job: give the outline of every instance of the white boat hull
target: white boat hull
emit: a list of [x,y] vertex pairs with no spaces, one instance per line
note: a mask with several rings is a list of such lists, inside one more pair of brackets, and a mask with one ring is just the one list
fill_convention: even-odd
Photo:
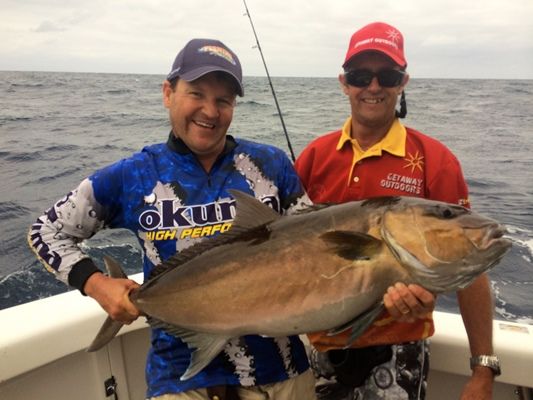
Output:
[[[70,292],[0,311],[0,399],[13,400],[48,399],[61,400],[65,399],[92,400],[114,398],[106,395],[105,381],[114,376],[118,400],[144,400],[145,390],[144,369],[146,353],[149,346],[149,329],[142,318],[130,325],[123,328],[117,337],[105,347],[94,353],[88,353],[84,350],[92,340],[105,318],[105,314],[93,300],[83,297],[78,292]],[[431,342],[430,373],[427,400],[458,399],[462,388],[470,373],[468,362],[469,354],[467,338],[460,315],[441,312],[435,312],[436,333]],[[494,320],[494,345],[502,364],[502,375],[495,380],[494,399],[533,400],[533,326]],[[138,280],[143,279],[139,274],[132,278]]]

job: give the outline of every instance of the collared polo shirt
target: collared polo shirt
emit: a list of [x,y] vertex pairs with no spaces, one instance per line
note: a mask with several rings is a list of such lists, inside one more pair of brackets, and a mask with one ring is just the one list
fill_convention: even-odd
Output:
[[[351,118],[348,118],[341,130],[329,133],[314,140],[303,151],[296,161],[295,167],[313,203],[341,203],[381,196],[408,196],[425,198],[469,206],[467,188],[459,162],[452,152],[440,142],[413,129],[403,126],[397,118],[383,139],[366,150],[362,149],[357,141],[351,137]],[[431,314],[415,323],[404,323],[393,320],[385,311],[362,336],[361,335],[351,347],[363,347],[375,345],[392,344],[424,339],[434,334],[434,326]],[[348,332],[330,336],[320,332],[309,335],[310,342],[321,351],[345,347],[348,339]]]
[[316,203],[339,203],[381,196],[402,196],[421,197],[469,206],[468,193],[459,162],[450,150],[440,142],[413,129],[404,126],[396,119],[385,137],[378,143],[368,149],[363,151],[355,139],[351,139],[351,118],[348,118],[342,129],[317,138],[307,146],[296,161],[295,166],[311,200]]

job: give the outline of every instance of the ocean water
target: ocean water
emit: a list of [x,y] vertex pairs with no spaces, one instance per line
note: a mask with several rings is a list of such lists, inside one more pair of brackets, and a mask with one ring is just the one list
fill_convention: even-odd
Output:
[[[35,259],[26,242],[27,230],[36,217],[95,170],[132,153],[151,143],[165,141],[169,130],[167,113],[160,100],[163,76],[148,75],[18,72],[0,72],[0,309],[66,291]],[[514,247],[499,265],[489,273],[494,294],[497,318],[533,324],[533,104],[533,80],[440,80],[412,78],[407,89],[408,115],[404,123],[437,138],[447,145],[460,159],[470,189],[472,208],[505,223]],[[336,78],[272,78],[287,128],[296,156],[313,137],[340,127],[349,113],[349,107]],[[245,97],[239,99],[230,133],[236,136],[269,143],[288,149],[267,79],[263,77],[245,77]],[[126,265],[128,273],[141,272],[140,248],[127,231],[112,231],[96,235],[83,245],[99,264],[104,253],[113,256]],[[454,295],[439,297],[438,309],[458,312]]]

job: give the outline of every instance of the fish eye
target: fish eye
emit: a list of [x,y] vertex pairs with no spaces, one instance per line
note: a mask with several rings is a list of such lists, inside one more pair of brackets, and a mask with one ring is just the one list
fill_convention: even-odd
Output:
[[455,218],[458,214],[457,210],[452,206],[450,204],[450,206],[443,204],[439,204],[433,206],[426,210],[425,214],[429,216],[438,217],[436,218],[443,219],[451,219]]
[[450,204],[446,204],[440,203],[442,204],[434,205],[426,209],[424,213],[425,215],[447,220],[456,218],[464,214],[470,213],[470,210],[466,208],[459,205]]
[[453,218],[454,214],[451,209],[447,208],[446,208],[442,211],[442,215],[445,219],[449,219]]
[[457,205],[450,205],[446,206],[439,206],[437,212],[437,213],[441,218],[446,219],[452,219],[464,214],[469,213],[469,210],[461,206]]

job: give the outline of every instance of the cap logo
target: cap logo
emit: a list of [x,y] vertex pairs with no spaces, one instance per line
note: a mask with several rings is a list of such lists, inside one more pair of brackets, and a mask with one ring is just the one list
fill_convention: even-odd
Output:
[[386,32],[389,39],[393,41],[393,42],[397,42],[398,41],[400,37],[400,33],[397,31],[393,29],[391,29]]
[[377,43],[381,44],[388,45],[397,49],[398,49],[397,41],[399,40],[400,36],[399,32],[395,30],[389,30],[385,33],[387,33],[388,39],[374,37],[372,38],[365,39],[356,43],[353,47],[356,48],[360,46],[367,45],[373,43]]
[[222,58],[229,62],[233,65],[237,65],[236,64],[235,60],[230,52],[224,48],[219,46],[209,45],[208,46],[204,46],[198,49],[199,54],[200,53],[208,53]]

